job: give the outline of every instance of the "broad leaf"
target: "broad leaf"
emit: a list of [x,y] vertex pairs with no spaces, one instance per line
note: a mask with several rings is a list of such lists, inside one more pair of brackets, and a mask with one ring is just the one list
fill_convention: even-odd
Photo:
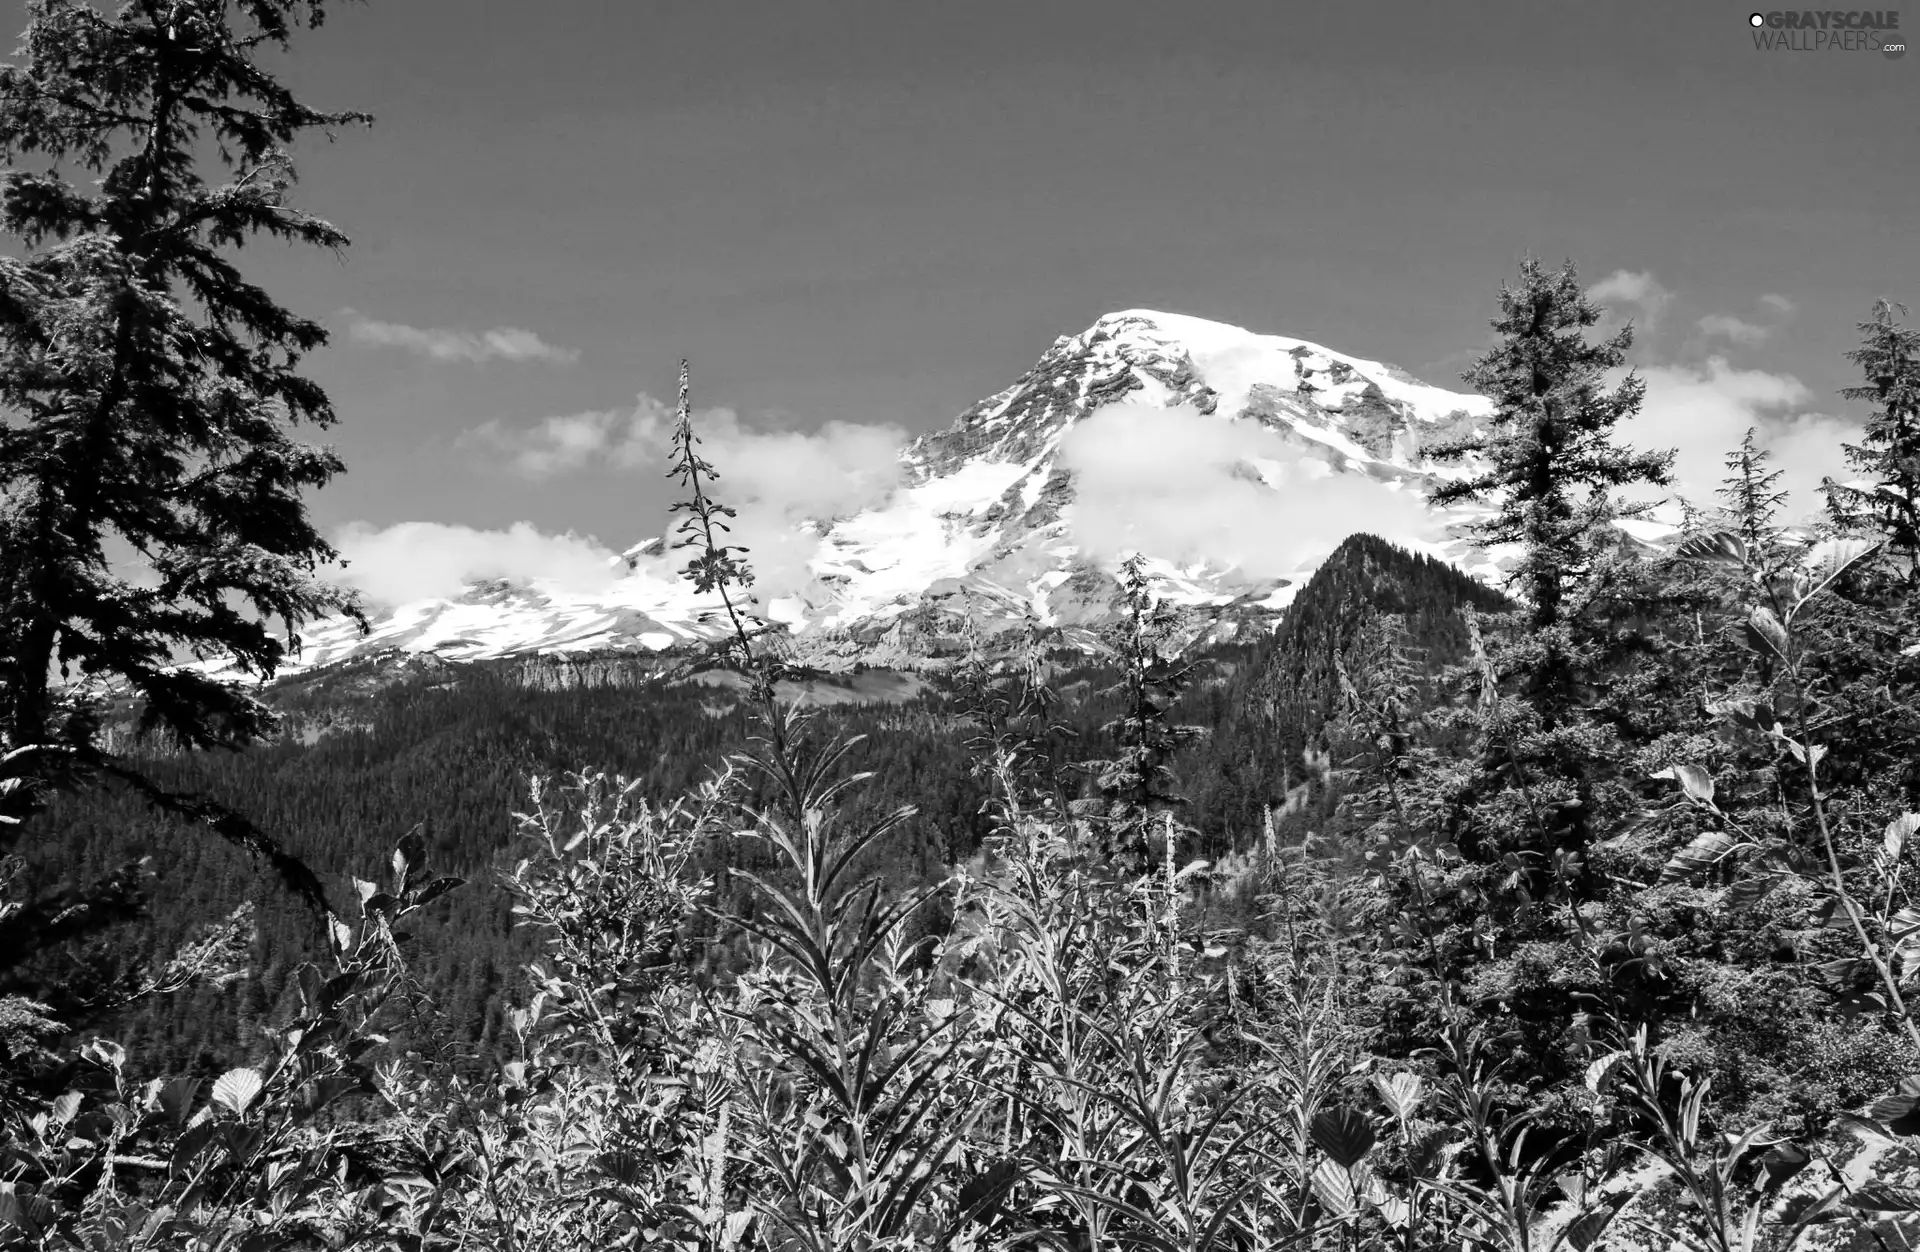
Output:
[[1790,1142],[1775,1143],[1761,1158],[1761,1166],[1767,1175],[1770,1188],[1781,1186],[1811,1164],[1811,1156],[1803,1147]]
[[1816,544],[1809,550],[1800,576],[1795,579],[1797,600],[1794,613],[1844,574],[1876,553],[1882,545],[1855,539],[1829,539]]
[[1314,1117],[1311,1126],[1311,1136],[1314,1143],[1343,1168],[1350,1168],[1361,1161],[1375,1145],[1375,1134],[1367,1117],[1356,1109],[1344,1106],[1321,1112]]
[[1908,812],[1896,817],[1885,827],[1882,849],[1882,858],[1889,867],[1899,861],[1907,841],[1920,827],[1920,814]]
[[1876,971],[1869,961],[1856,957],[1844,957],[1818,964],[1813,967],[1818,981],[1833,994],[1844,996],[1858,992],[1864,986],[1870,983]]
[[1711,806],[1715,797],[1715,785],[1711,774],[1703,768],[1692,764],[1676,763],[1656,776],[1673,777],[1679,784],[1684,794],[1691,800]]
[[1714,870],[1737,852],[1752,845],[1743,844],[1723,832],[1713,831],[1698,835],[1668,861],[1661,873],[1659,883],[1666,884],[1687,881]]
[[1810,928],[1823,928],[1841,931],[1851,930],[1852,925],[1851,914],[1841,908],[1840,898],[1828,892],[1816,892],[1808,917]]
[[1626,1190],[1602,1199],[1592,1208],[1583,1213],[1567,1227],[1563,1235],[1566,1244],[1577,1252],[1585,1252],[1593,1246],[1622,1208],[1636,1197],[1637,1192]]
[[465,884],[465,879],[449,876],[436,879],[421,889],[414,902],[417,907],[424,907],[446,893]]
[[1343,1220],[1352,1215],[1358,1207],[1358,1198],[1351,1178],[1345,1169],[1329,1160],[1318,1163],[1311,1177],[1313,1189],[1330,1216],[1336,1220]]
[[1886,1126],[1870,1118],[1848,1113],[1842,1113],[1835,1118],[1835,1125],[1845,1127],[1860,1136],[1891,1140],[1895,1137]]
[[1908,905],[1896,911],[1887,921],[1891,952],[1898,966],[1898,972],[1903,975],[1913,970],[1920,961],[1920,910]]
[[639,1184],[645,1176],[644,1162],[636,1154],[625,1151],[611,1151],[599,1155],[594,1161],[595,1167],[603,1174],[624,1185],[631,1186]]
[[1738,567],[1746,565],[1748,553],[1743,538],[1731,532],[1720,531],[1688,538],[1675,549],[1675,555],[1682,558]]
[[228,1071],[215,1082],[211,1095],[212,1101],[228,1109],[237,1115],[242,1115],[265,1086],[262,1077],[256,1070],[249,1068],[237,1068]]
[[1854,1190],[1844,1201],[1849,1207],[1866,1212],[1920,1212],[1920,1190],[1884,1185],[1867,1185]]
[[356,1076],[344,1074],[334,1074],[303,1084],[297,1092],[296,1112],[299,1117],[304,1118],[313,1116],[342,1096],[359,1088],[362,1084]]
[[1374,1076],[1374,1085],[1383,1102],[1394,1116],[1403,1120],[1411,1117],[1420,1107],[1423,1097],[1423,1083],[1418,1075],[1402,1071],[1387,1077],[1379,1075]]
[[394,894],[404,893],[423,866],[426,859],[426,844],[417,827],[401,838],[392,856],[392,864],[394,872]]
[[184,1123],[191,1110],[192,1104],[200,1085],[200,1080],[188,1077],[176,1077],[166,1082],[158,1089],[157,1098],[162,1110],[177,1126]]
[[1920,1134],[1920,1078],[1910,1077],[1901,1080],[1895,1092],[1876,1101],[1869,1111],[1872,1120],[1887,1129],[1890,1133],[1904,1136]]
[[1772,611],[1764,606],[1757,606],[1752,609],[1745,626],[1749,646],[1762,655],[1770,655],[1776,659],[1785,660],[1789,646],[1789,637],[1785,628]]
[[1760,902],[1776,888],[1792,876],[1784,871],[1741,879],[1730,886],[1726,898],[1728,908],[1737,910],[1751,908]]
[[30,1239],[38,1238],[38,1229],[28,1215],[26,1205],[15,1192],[11,1183],[0,1184],[6,1188],[0,1191],[0,1230],[13,1229],[21,1231]]
[[49,1109],[49,1118],[54,1127],[63,1127],[74,1118],[84,1100],[80,1091],[68,1091],[53,1101]]
[[1724,700],[1708,705],[1708,713],[1724,718],[1742,729],[1770,734],[1774,732],[1780,722],[1777,713],[1767,702],[1742,698]]
[[1617,1051],[1589,1063],[1585,1076],[1585,1083],[1589,1090],[1596,1094],[1602,1094],[1607,1084],[1613,1075],[1628,1058],[1628,1053]]

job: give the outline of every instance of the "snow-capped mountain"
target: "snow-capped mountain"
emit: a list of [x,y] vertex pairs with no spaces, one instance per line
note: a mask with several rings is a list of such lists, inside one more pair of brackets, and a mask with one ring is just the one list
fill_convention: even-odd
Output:
[[[1083,333],[1058,339],[1021,379],[903,451],[901,482],[883,501],[850,516],[805,520],[798,529],[817,543],[804,587],[759,605],[764,616],[787,625],[796,657],[829,668],[861,662],[908,669],[959,653],[969,629],[989,637],[1034,618],[1073,637],[1117,614],[1116,554],[1094,552],[1085,541],[1079,483],[1088,450],[1068,446],[1077,429],[1113,406],[1178,413],[1184,423],[1219,422],[1245,449],[1230,468],[1233,479],[1280,494],[1332,476],[1364,475],[1404,517],[1434,476],[1466,472],[1432,465],[1425,452],[1437,442],[1471,430],[1491,413],[1486,399],[1429,386],[1393,367],[1297,340],[1175,314],[1133,310],[1105,315]],[[388,647],[464,660],[534,653],[661,649],[722,633],[718,599],[698,596],[674,571],[686,558],[655,538],[627,550],[611,587],[588,594],[497,581],[475,584],[459,599],[426,599],[380,614],[364,638],[346,621],[322,622],[303,631],[302,668]],[[1418,535],[1330,516],[1322,534],[1288,536],[1301,555],[1294,567],[1253,571],[1231,556],[1202,550],[1156,551],[1151,533],[1139,540],[1155,590],[1164,599],[1193,608],[1215,634],[1272,624],[1318,561],[1353,530],[1362,528],[1482,574],[1494,574],[1499,555],[1473,549],[1458,533],[1477,509],[1424,518]]]

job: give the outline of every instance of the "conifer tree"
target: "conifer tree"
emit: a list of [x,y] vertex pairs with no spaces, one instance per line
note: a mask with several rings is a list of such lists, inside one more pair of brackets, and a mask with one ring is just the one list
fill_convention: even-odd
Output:
[[[346,236],[289,202],[294,170],[285,147],[303,133],[370,119],[311,109],[262,66],[260,56],[323,21],[324,0],[132,0],[109,15],[76,0],[33,0],[17,61],[0,69],[0,220],[25,254],[0,260],[0,750],[26,755],[56,746],[81,765],[118,770],[55,677],[113,682],[140,702],[142,727],[187,748],[241,747],[270,731],[273,716],[240,682],[176,666],[180,655],[230,659],[252,675],[272,676],[304,621],[355,606],[316,572],[337,555],[310,522],[301,496],[343,468],[333,451],[295,440],[296,425],[330,426],[336,416],[322,389],[296,371],[303,356],[328,340],[324,328],[283,308],[240,271],[234,253],[259,236],[338,250]],[[51,774],[41,764],[10,795],[16,818]]]
[[1420,742],[1423,714],[1422,667],[1416,660],[1404,617],[1374,612],[1360,625],[1353,647],[1336,652],[1334,662],[1342,699],[1328,735],[1335,744],[1348,739],[1360,751],[1340,765],[1352,771],[1361,783],[1341,799],[1342,806],[1369,820],[1369,829],[1404,843],[1417,837],[1416,824],[1410,811],[1409,785],[1432,760]]
[[[1628,748],[1619,740],[1619,719],[1600,712],[1609,687],[1631,682],[1635,656],[1647,648],[1631,618],[1636,564],[1622,559],[1613,521],[1644,513],[1649,505],[1623,503],[1614,493],[1623,487],[1669,483],[1672,453],[1641,453],[1616,444],[1614,427],[1639,409],[1645,385],[1630,375],[1609,392],[1605,374],[1623,364],[1633,336],[1630,325],[1596,344],[1586,337],[1603,312],[1583,291],[1571,261],[1552,273],[1528,258],[1515,285],[1501,286],[1498,342],[1463,375],[1494,403],[1488,429],[1434,450],[1436,458],[1477,458],[1470,475],[1432,490],[1433,503],[1485,502],[1494,513],[1472,529],[1480,541],[1519,549],[1507,581],[1528,603],[1472,650],[1471,676],[1482,689],[1471,723],[1473,767],[1455,782],[1451,835],[1484,880],[1476,887],[1489,905],[1519,908],[1568,888],[1584,898],[1599,888],[1588,854],[1620,795]],[[1626,627],[1614,622],[1626,602]]]
[[1911,577],[1920,581],[1920,330],[1898,322],[1894,315],[1908,316],[1907,307],[1882,298],[1875,303],[1870,319],[1858,324],[1863,343],[1846,357],[1862,369],[1867,383],[1842,389],[1844,398],[1878,406],[1868,418],[1861,443],[1844,445],[1848,465],[1868,480],[1866,487],[1852,487],[1828,479],[1824,484],[1831,519],[1842,531],[1868,531],[1885,537],[1893,551],[1907,555]]
[[1749,427],[1739,448],[1728,454],[1724,461],[1729,474],[1715,493],[1724,501],[1723,513],[1751,554],[1757,557],[1773,550],[1778,545],[1783,531],[1774,521],[1788,494],[1776,486],[1784,471],[1769,469],[1771,454],[1756,443],[1754,428]]
[[1488,467],[1468,478],[1440,485],[1429,496],[1436,505],[1490,500],[1499,511],[1475,529],[1482,542],[1522,544],[1522,558],[1507,580],[1528,598],[1530,622],[1538,629],[1561,622],[1604,542],[1607,522],[1644,513],[1648,504],[1623,504],[1611,494],[1615,489],[1641,483],[1663,485],[1670,481],[1671,454],[1640,454],[1613,443],[1614,426],[1640,409],[1645,383],[1631,375],[1610,393],[1602,388],[1603,373],[1624,363],[1633,336],[1630,324],[1600,343],[1589,343],[1583,331],[1597,323],[1604,311],[1584,294],[1571,261],[1552,274],[1531,257],[1522,264],[1519,286],[1501,286],[1501,315],[1490,323],[1502,339],[1461,376],[1496,405],[1489,433],[1470,435],[1432,451],[1438,460],[1484,455]]
[[1491,324],[1501,339],[1462,376],[1495,404],[1490,428],[1433,449],[1435,459],[1484,458],[1484,468],[1431,490],[1434,505],[1487,501],[1496,512],[1472,529],[1482,544],[1518,544],[1519,556],[1506,581],[1527,599],[1527,622],[1545,649],[1528,680],[1529,696],[1551,726],[1574,695],[1574,668],[1555,629],[1579,613],[1605,555],[1617,545],[1611,522],[1645,513],[1651,504],[1621,502],[1613,492],[1637,484],[1664,485],[1671,481],[1672,453],[1640,453],[1614,442],[1616,424],[1639,410],[1645,383],[1630,375],[1610,392],[1603,387],[1604,373],[1623,364],[1632,340],[1631,324],[1596,344],[1584,334],[1604,313],[1584,292],[1572,261],[1550,273],[1531,257],[1522,264],[1518,286],[1501,285],[1501,313]]

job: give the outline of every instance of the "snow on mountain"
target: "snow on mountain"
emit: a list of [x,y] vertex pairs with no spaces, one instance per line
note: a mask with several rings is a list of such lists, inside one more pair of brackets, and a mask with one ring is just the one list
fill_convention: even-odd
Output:
[[[1489,401],[1424,384],[1391,366],[1304,342],[1175,314],[1133,310],[1106,315],[1081,334],[1059,338],[1021,379],[902,452],[903,482],[881,504],[850,516],[810,520],[799,528],[818,542],[805,586],[759,606],[768,618],[787,624],[797,657],[829,668],[861,662],[910,669],[962,651],[968,630],[990,636],[1034,618],[1073,637],[1114,618],[1117,609],[1114,553],[1097,554],[1086,541],[1091,526],[1069,438],[1090,419],[1117,406],[1232,424],[1215,432],[1249,440],[1230,473],[1280,500],[1317,480],[1360,475],[1378,485],[1386,515],[1422,517],[1405,532],[1337,516],[1311,520],[1327,532],[1287,537],[1302,554],[1295,567],[1251,570],[1244,561],[1205,550],[1157,551],[1150,533],[1139,544],[1158,595],[1201,610],[1216,634],[1271,625],[1319,560],[1355,529],[1365,529],[1483,575],[1496,574],[1501,554],[1475,550],[1458,531],[1479,509],[1433,516],[1416,504],[1433,478],[1467,471],[1433,466],[1424,450],[1486,420]],[[700,597],[675,573],[687,557],[656,538],[635,545],[613,561],[618,575],[606,589],[581,594],[539,584],[477,583],[458,599],[426,599],[382,613],[364,639],[343,619],[305,629],[301,668],[389,647],[467,660],[526,653],[668,648],[691,639],[716,637],[726,626],[717,597]]]

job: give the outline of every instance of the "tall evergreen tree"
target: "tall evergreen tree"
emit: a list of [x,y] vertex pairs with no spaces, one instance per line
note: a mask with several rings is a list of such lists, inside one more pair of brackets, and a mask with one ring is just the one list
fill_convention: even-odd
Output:
[[1841,530],[1871,532],[1885,537],[1893,551],[1907,555],[1911,577],[1920,581],[1920,330],[1897,322],[1895,315],[1908,316],[1908,308],[1883,298],[1876,302],[1870,319],[1858,324],[1863,343],[1846,357],[1864,371],[1866,383],[1841,390],[1845,398],[1878,406],[1868,418],[1861,443],[1844,446],[1848,464],[1868,481],[1865,487],[1848,486],[1829,479],[1824,484],[1830,516]]
[[1603,387],[1604,373],[1623,364],[1632,340],[1632,325],[1595,344],[1584,333],[1601,319],[1604,310],[1585,295],[1572,262],[1551,273],[1530,257],[1522,265],[1518,286],[1501,285],[1501,314],[1491,322],[1501,339],[1462,376],[1495,404],[1490,428],[1433,449],[1436,459],[1484,458],[1484,467],[1464,478],[1440,484],[1430,492],[1431,503],[1489,502],[1496,512],[1473,529],[1483,544],[1516,544],[1520,551],[1506,583],[1526,598],[1528,625],[1541,636],[1546,651],[1529,684],[1535,703],[1550,725],[1573,695],[1573,670],[1552,632],[1579,610],[1606,553],[1618,545],[1611,522],[1645,513],[1649,503],[1626,504],[1613,494],[1619,488],[1670,483],[1672,453],[1640,453],[1614,442],[1617,422],[1639,411],[1645,384],[1631,375],[1610,392]]
[[1645,383],[1631,376],[1610,392],[1602,388],[1603,373],[1622,364],[1634,337],[1630,324],[1600,343],[1589,343],[1584,332],[1599,321],[1604,310],[1585,295],[1571,260],[1553,274],[1531,258],[1523,262],[1518,286],[1501,285],[1501,314],[1490,323],[1502,339],[1461,376],[1496,405],[1490,429],[1433,449],[1436,459],[1457,460],[1475,454],[1486,457],[1487,467],[1470,477],[1439,485],[1429,495],[1435,505],[1492,500],[1498,512],[1475,528],[1482,543],[1520,543],[1523,551],[1507,582],[1527,596],[1531,624],[1548,627],[1565,617],[1567,601],[1591,568],[1609,521],[1646,512],[1647,504],[1625,505],[1611,494],[1614,489],[1641,483],[1663,485],[1670,481],[1671,454],[1640,454],[1613,443],[1614,426],[1640,409]]
[[1586,337],[1604,311],[1585,294],[1571,261],[1551,273],[1531,258],[1523,264],[1518,285],[1501,286],[1498,342],[1463,375],[1494,403],[1489,428],[1434,450],[1437,458],[1477,458],[1470,475],[1432,490],[1433,503],[1485,502],[1494,512],[1473,528],[1480,541],[1518,549],[1507,583],[1527,599],[1522,609],[1475,644],[1467,679],[1481,690],[1465,727],[1473,742],[1473,767],[1448,782],[1449,834],[1481,879],[1474,888],[1487,907],[1520,907],[1566,888],[1585,898],[1600,888],[1588,854],[1611,815],[1623,802],[1628,749],[1619,736],[1627,722],[1605,707],[1611,687],[1634,684],[1635,656],[1648,650],[1636,588],[1646,572],[1621,555],[1621,538],[1611,523],[1647,510],[1616,498],[1618,488],[1670,482],[1671,453],[1640,453],[1615,443],[1615,425],[1638,410],[1645,386],[1631,375],[1609,392],[1605,373],[1622,365],[1633,335],[1630,325],[1596,344]]
[[1723,500],[1723,515],[1755,558],[1772,551],[1779,543],[1782,533],[1775,521],[1789,494],[1776,486],[1784,471],[1770,469],[1771,454],[1756,443],[1754,428],[1749,427],[1739,448],[1729,453],[1723,461],[1728,473],[1715,494]]
[[[268,732],[273,717],[240,681],[177,667],[180,656],[230,658],[250,674],[272,676],[305,620],[354,606],[316,572],[337,555],[310,522],[301,497],[343,468],[333,451],[295,440],[296,425],[330,426],[336,416],[322,388],[297,372],[302,357],[328,339],[320,324],[292,314],[240,271],[233,253],[260,235],[337,250],[348,241],[339,230],[289,203],[295,171],[285,147],[304,132],[371,120],[359,113],[322,113],[301,102],[261,64],[260,56],[324,19],[324,0],[129,0],[109,15],[76,0],[33,0],[17,61],[0,69],[0,223],[24,245],[24,256],[0,260],[0,748],[21,755],[55,744],[70,761],[122,773],[55,679],[79,676],[113,684],[139,701],[143,729],[190,748],[241,747]],[[34,765],[5,800],[18,817],[50,775]]]

